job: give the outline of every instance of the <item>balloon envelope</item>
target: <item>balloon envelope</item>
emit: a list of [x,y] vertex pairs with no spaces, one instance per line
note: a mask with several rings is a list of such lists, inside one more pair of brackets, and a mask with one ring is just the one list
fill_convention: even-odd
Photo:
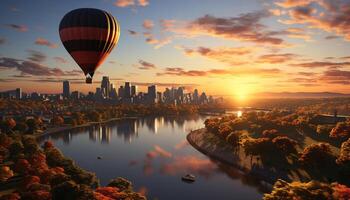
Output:
[[66,49],[83,71],[86,76],[86,83],[91,83],[95,71],[109,54],[117,43],[119,38],[120,32],[119,25],[115,18],[110,14],[102,10],[91,8],[79,8],[71,11],[64,16],[59,25],[59,34],[63,44]]

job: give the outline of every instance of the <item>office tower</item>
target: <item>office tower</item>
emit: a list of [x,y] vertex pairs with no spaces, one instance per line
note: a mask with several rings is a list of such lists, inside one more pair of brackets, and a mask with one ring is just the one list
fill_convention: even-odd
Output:
[[131,96],[131,87],[130,82],[125,82],[124,93],[124,97],[126,98],[130,98]]
[[118,96],[119,98],[123,98],[124,96],[124,87],[122,86],[120,86],[118,90]]
[[147,98],[148,96],[149,103],[156,103],[157,93],[156,85],[152,85],[148,87],[148,91]]
[[66,99],[70,97],[70,85],[69,81],[63,81],[63,97],[66,98]]
[[110,88],[110,84],[109,77],[107,76],[103,76],[101,84],[101,88],[102,96],[105,98],[109,98]]
[[16,88],[15,93],[15,98],[18,99],[22,99],[22,92],[21,88]]
[[131,88],[131,96],[136,96],[137,94],[137,86],[136,85],[132,85]]
[[199,94],[197,89],[195,89],[193,95],[193,103],[198,104],[199,102]]

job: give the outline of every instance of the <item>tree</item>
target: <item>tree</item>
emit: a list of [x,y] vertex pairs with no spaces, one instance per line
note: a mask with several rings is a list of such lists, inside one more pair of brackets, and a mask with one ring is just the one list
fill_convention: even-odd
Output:
[[311,200],[315,199],[320,200],[324,200],[337,199],[339,198],[334,198],[335,194],[333,194],[334,192],[332,185],[327,184],[316,181],[306,182],[308,183],[295,182],[289,183],[280,179],[278,180],[277,180],[273,187],[273,190],[268,195],[268,193],[264,195],[263,199],[266,200],[294,200],[298,199],[302,200]]
[[335,162],[335,158],[336,158],[333,154],[329,144],[327,143],[319,143],[317,144],[312,144],[306,147],[301,154],[299,160],[303,165],[316,168],[326,168],[332,166]]
[[266,138],[270,138],[272,139],[276,137],[282,135],[275,129],[272,129],[268,130],[264,130],[262,134],[262,136]]
[[7,180],[13,176],[14,174],[12,170],[11,171],[10,167],[6,166],[0,166],[0,182],[3,182]]
[[297,143],[295,140],[288,138],[290,137],[284,136],[278,136],[272,139],[272,143],[278,151],[282,152],[284,154],[289,154],[296,153],[297,151],[296,147]]
[[231,132],[226,138],[226,141],[230,144],[236,146],[238,145],[240,140],[240,135],[241,137],[242,133],[241,131],[233,131],[235,132]]
[[26,122],[26,123],[28,127],[28,133],[30,134],[34,134],[39,128],[40,123],[39,122],[37,119],[31,118],[33,119],[28,119]]
[[349,138],[350,136],[350,123],[348,122],[340,122],[338,123],[337,123],[336,127],[333,128],[330,133],[330,137],[335,138],[345,139],[345,140]]
[[4,132],[7,133],[11,132],[16,125],[16,121],[12,118],[9,118],[5,120],[4,127]]
[[336,161],[337,163],[338,164],[343,165],[347,164],[350,165],[350,137],[347,141],[343,142],[340,149],[340,153]]
[[15,127],[14,129],[20,132],[21,133],[26,133],[28,131],[28,127],[26,123],[20,122],[18,122]]
[[64,119],[60,116],[54,116],[52,120],[52,124],[55,125],[63,125],[64,123]]

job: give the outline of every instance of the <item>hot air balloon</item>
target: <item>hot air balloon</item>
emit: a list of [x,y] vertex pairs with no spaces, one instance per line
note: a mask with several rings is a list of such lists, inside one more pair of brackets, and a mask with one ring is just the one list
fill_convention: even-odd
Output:
[[109,13],[102,10],[91,8],[81,8],[70,11],[66,14],[61,21],[59,27],[59,34],[64,47],[80,67],[83,71],[86,77],[86,83],[92,83],[92,79],[95,71],[109,54],[118,42],[120,31],[119,25],[116,19]]

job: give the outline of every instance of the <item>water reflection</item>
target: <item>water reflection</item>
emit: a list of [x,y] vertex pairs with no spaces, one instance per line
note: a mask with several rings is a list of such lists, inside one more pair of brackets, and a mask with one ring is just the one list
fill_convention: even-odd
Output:
[[159,127],[170,126],[173,130],[180,129],[186,132],[193,130],[193,128],[186,128],[185,121],[191,120],[196,122],[201,118],[197,116],[193,116],[185,118],[163,117],[151,117],[134,119],[134,118],[118,120],[114,122],[111,122],[104,124],[93,125],[88,127],[83,127],[77,128],[64,132],[42,137],[40,140],[46,140],[50,138],[55,140],[60,139],[67,145],[77,135],[86,133],[83,131],[87,131],[89,135],[89,139],[94,142],[99,142],[108,144],[110,141],[113,133],[116,133],[118,137],[123,138],[124,142],[130,143],[136,138],[138,137],[138,131],[139,127],[147,127],[148,131],[157,135]]
[[[241,173],[236,169],[210,159],[193,148],[186,140],[186,136],[189,131],[203,127],[203,122],[209,116],[189,116],[187,117],[164,117],[130,118],[99,125],[76,129],[58,134],[47,136],[40,140],[44,141],[50,139],[62,150],[65,155],[72,158],[82,167],[96,173],[102,185],[108,184],[109,180],[118,176],[123,176],[134,182],[136,190],[146,194],[151,199],[230,199],[238,194],[243,199],[261,199],[262,184],[253,178]],[[181,177],[189,172],[196,175],[197,181],[190,186],[181,182]],[[103,156],[102,160],[96,161],[96,156]]]

